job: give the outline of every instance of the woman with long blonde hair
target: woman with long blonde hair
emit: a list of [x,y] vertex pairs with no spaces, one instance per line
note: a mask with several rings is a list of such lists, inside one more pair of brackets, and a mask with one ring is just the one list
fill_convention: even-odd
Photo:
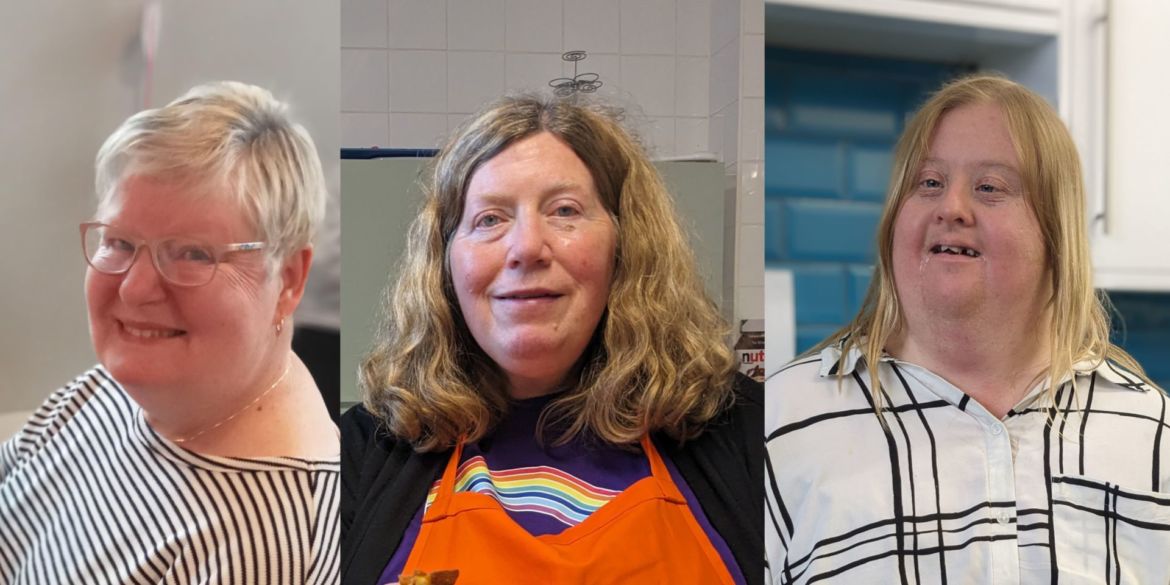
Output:
[[459,571],[459,583],[499,582],[512,578],[544,583],[692,582],[756,583],[762,575],[760,450],[756,438],[762,418],[762,388],[736,373],[724,321],[706,294],[667,190],[637,141],[621,127],[612,111],[570,100],[522,96],[502,99],[469,120],[437,155],[425,179],[426,199],[409,235],[397,282],[387,292],[380,339],[361,367],[364,402],[343,417],[343,582],[380,585],[417,572]]
[[1138,363],[1110,341],[1106,301],[1093,290],[1080,163],[1073,140],[1054,110],[1039,95],[1005,78],[979,75],[953,81],[934,94],[909,122],[897,146],[888,197],[878,229],[878,257],[866,300],[856,319],[768,379],[765,423],[768,467],[766,524],[768,568],[776,583],[893,582],[1030,583],[1068,581],[1165,583],[1170,577],[1163,553],[1170,548],[1170,444],[1166,396],[1146,380]]

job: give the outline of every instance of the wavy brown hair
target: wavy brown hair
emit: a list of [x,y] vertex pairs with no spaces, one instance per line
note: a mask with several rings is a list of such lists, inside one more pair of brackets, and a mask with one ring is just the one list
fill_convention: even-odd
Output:
[[587,431],[610,445],[635,445],[643,434],[660,431],[681,442],[693,437],[732,401],[731,382],[736,363],[726,341],[728,326],[706,293],[693,256],[664,183],[636,139],[622,128],[620,111],[572,100],[525,95],[502,98],[468,120],[440,151],[423,175],[424,203],[409,232],[397,279],[384,293],[382,322],[373,349],[361,364],[360,381],[366,408],[381,420],[389,432],[423,452],[449,448],[462,437],[471,443],[486,435],[507,412],[509,403],[503,371],[480,349],[463,319],[451,280],[447,248],[462,215],[467,187],[478,168],[513,144],[536,133],[549,132],[569,146],[590,171],[601,200],[617,227],[616,257],[607,308],[562,395],[550,403],[543,415],[541,429],[556,429],[555,441],[561,444]]
[[[853,321],[804,354],[808,355],[843,340],[842,362],[852,346],[861,349],[867,364],[877,364],[889,338],[905,326],[892,271],[892,252],[895,220],[905,199],[914,188],[916,177],[929,149],[934,130],[945,114],[964,105],[987,102],[1002,108],[1020,162],[1027,204],[1038,220],[1046,257],[1052,295],[1048,300],[1052,318],[1046,325],[1052,342],[1048,368],[1034,382],[1047,378],[1053,381],[1047,395],[1054,402],[1057,382],[1073,373],[1073,366],[1082,360],[1098,364],[1107,359],[1145,377],[1142,369],[1130,355],[1109,341],[1109,303],[1105,294],[1094,291],[1085,215],[1085,194],[1080,161],[1074,141],[1058,115],[1044,99],[1023,86],[1002,77],[987,74],[964,77],[947,84],[934,94],[909,122],[897,145],[886,204],[877,231],[878,260],[863,305]],[[868,368],[873,396],[880,400],[878,368]]]

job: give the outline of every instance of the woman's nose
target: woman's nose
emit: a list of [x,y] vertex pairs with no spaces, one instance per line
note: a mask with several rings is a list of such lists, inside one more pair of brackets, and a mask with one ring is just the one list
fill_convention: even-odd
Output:
[[539,217],[528,217],[524,216],[517,218],[508,235],[507,267],[512,268],[522,268],[537,265],[547,264],[551,257],[551,249],[548,239],[548,228]]
[[974,217],[971,202],[971,196],[967,187],[959,182],[953,182],[947,187],[939,201],[936,211],[936,219],[943,223],[951,223],[968,226],[974,225]]
[[122,276],[122,281],[119,288],[119,293],[123,301],[129,304],[142,304],[152,302],[165,297],[164,280],[154,263],[152,256],[152,250],[144,246],[139,249],[130,267]]

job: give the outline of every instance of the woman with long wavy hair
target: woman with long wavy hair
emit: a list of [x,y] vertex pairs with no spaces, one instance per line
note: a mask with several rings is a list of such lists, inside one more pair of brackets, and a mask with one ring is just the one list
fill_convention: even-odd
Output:
[[609,109],[568,100],[522,96],[505,98],[470,119],[437,155],[425,180],[426,200],[412,227],[396,284],[388,289],[378,342],[361,367],[364,401],[345,415],[343,425],[343,582],[381,585],[413,573],[459,570],[459,583],[485,583],[520,577],[527,582],[558,583],[677,582],[756,583],[762,575],[761,476],[762,388],[736,373],[725,322],[706,294],[665,185],[640,146]]

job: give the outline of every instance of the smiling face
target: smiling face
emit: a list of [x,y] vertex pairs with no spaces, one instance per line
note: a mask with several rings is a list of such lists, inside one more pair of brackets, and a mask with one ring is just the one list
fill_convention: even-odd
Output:
[[565,143],[546,131],[518,141],[478,168],[469,182],[460,221],[448,250],[453,285],[463,316],[475,341],[508,377],[512,396],[523,397],[547,393],[564,379],[587,347],[606,307],[614,265],[616,228],[599,196],[588,168]]
[[[220,264],[212,280],[204,286],[189,288],[172,285],[159,275],[146,248],[142,248],[128,272],[120,275],[103,274],[90,267],[86,275],[86,292],[92,340],[99,360],[148,412],[182,402],[193,390],[202,393],[201,400],[216,401],[216,394],[255,386],[270,370],[278,351],[274,329],[281,278],[268,276],[263,251],[229,253]],[[100,210],[97,219],[138,238],[184,237],[215,245],[256,241],[258,236],[235,205],[213,197],[195,198],[181,192],[181,186],[142,177],[124,179],[110,203]]]
[[1045,250],[1038,222],[1025,197],[1025,187],[1012,137],[1001,109],[992,103],[976,103],[957,107],[942,116],[934,132],[926,159],[917,174],[915,186],[905,197],[894,223],[892,256],[895,282],[902,307],[911,326],[921,316],[970,317],[981,311],[1023,307],[1034,312],[1044,305],[1049,295]]

